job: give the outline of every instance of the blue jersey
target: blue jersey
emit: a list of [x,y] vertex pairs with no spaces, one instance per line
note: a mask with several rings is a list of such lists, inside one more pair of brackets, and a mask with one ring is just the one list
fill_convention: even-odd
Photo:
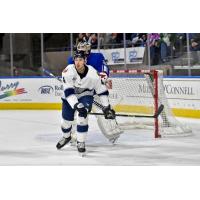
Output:
[[[88,56],[87,61],[87,65],[91,65],[93,67],[99,72],[103,72],[103,71],[107,73],[109,77],[109,69],[105,62],[105,59],[102,53],[92,53]],[[71,57],[69,57],[68,62],[68,64],[74,64],[73,58]]]

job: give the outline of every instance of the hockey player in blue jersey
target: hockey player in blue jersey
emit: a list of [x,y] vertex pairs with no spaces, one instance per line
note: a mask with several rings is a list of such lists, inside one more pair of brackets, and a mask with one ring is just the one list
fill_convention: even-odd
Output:
[[[92,66],[98,71],[100,76],[103,77],[102,81],[106,82],[109,75],[109,69],[107,65],[104,57],[102,53],[95,53],[91,52],[91,46],[89,42],[83,41],[81,42],[79,42],[76,48],[76,51],[81,51],[85,52],[85,54],[87,58],[87,64]],[[68,60],[68,64],[73,64],[74,62],[72,57],[69,57]]]
[[72,126],[76,112],[78,113],[77,120],[76,137],[77,135],[77,148],[79,153],[84,154],[86,150],[85,147],[85,142],[88,130],[88,113],[91,111],[93,102],[94,94],[99,95],[100,101],[103,106],[102,110],[106,119],[115,119],[115,111],[111,107],[109,103],[108,95],[108,91],[105,85],[101,83],[101,78],[93,67],[89,65],[86,65],[86,58],[85,54],[82,50],[81,52],[76,52],[74,56],[74,64],[70,64],[62,71],[62,76],[64,91],[62,98],[62,122],[61,126],[63,134],[63,136],[60,141],[56,144],[57,149],[60,149],[64,146],[71,141],[72,137],[71,138],[72,130]]

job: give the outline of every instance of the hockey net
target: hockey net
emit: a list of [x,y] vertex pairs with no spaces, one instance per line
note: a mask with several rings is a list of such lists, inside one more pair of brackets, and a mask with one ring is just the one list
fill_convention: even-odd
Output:
[[[153,115],[157,111],[159,106],[162,104],[164,105],[164,109],[158,118],[147,118],[127,117],[129,118],[121,117],[116,119],[117,123],[122,131],[129,129],[150,129],[154,130],[154,134],[155,138],[169,136],[182,136],[191,135],[191,128],[183,124],[175,118],[170,107],[164,91],[163,78],[162,71],[154,70],[112,70],[111,73],[111,78],[110,82],[108,86],[109,90],[109,99],[110,103],[117,113],[129,113],[139,115]],[[109,132],[110,129],[114,132],[115,126],[103,117],[98,116],[98,119],[100,123],[100,128]],[[96,101],[98,101],[98,97],[96,97]]]

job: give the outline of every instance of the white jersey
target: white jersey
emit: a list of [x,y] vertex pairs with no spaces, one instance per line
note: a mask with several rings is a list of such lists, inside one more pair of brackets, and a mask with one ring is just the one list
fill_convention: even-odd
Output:
[[78,74],[74,64],[70,64],[63,70],[62,74],[62,78],[64,89],[64,93],[62,97],[62,98],[67,100],[72,108],[74,108],[75,103],[78,103],[78,99],[84,96],[93,96],[95,93],[100,96],[101,103],[105,106],[109,106],[108,97],[108,91],[105,85],[101,83],[101,78],[98,74],[98,73],[92,66],[88,65],[86,65],[86,69],[85,74],[82,75]]

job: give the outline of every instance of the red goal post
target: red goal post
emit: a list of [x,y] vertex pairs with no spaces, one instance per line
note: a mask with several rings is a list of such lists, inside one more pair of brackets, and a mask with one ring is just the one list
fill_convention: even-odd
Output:
[[[192,132],[190,128],[186,127],[177,120],[174,116],[169,105],[167,98],[165,94],[163,82],[163,70],[129,70],[121,70],[111,70],[110,73],[111,80],[109,92],[110,92],[110,99],[111,103],[117,112],[125,112],[144,113],[152,114],[158,112],[158,107],[162,104],[164,105],[164,109],[160,116],[154,119],[152,125],[154,128],[154,135],[156,139],[162,136],[187,135]],[[127,125],[132,127],[131,123]],[[145,88],[143,92],[141,88]],[[123,123],[121,126],[124,127]],[[145,121],[144,119],[140,121]],[[126,104],[129,103],[129,105]]]

